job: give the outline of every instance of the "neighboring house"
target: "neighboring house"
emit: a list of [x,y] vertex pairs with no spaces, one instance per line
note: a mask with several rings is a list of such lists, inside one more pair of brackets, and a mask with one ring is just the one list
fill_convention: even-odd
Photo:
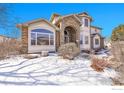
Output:
[[74,14],[62,16],[58,14],[53,14],[51,17],[50,22],[44,19],[39,19],[24,23],[20,24],[17,24],[17,27],[21,29],[22,33],[22,49],[23,49],[25,53],[31,53],[45,51],[57,51],[58,48],[63,44],[67,43],[72,42],[76,43],[80,50],[94,50],[104,48],[104,39],[101,35],[101,30],[103,30],[99,27],[93,26],[91,26],[92,18],[93,17],[89,16],[86,12],[82,12],[84,13]]
[[0,35],[0,42],[3,42],[10,39],[9,37],[2,35]]

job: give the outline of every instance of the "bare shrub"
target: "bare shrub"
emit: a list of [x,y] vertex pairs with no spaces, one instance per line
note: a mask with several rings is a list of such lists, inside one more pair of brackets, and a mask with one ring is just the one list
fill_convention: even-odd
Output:
[[16,40],[17,39],[12,39],[8,38],[10,39],[4,39],[4,40],[0,42],[0,59],[3,59],[10,56],[11,55],[15,55],[19,54],[19,53],[21,46],[21,42]]
[[80,53],[80,50],[75,43],[67,43],[62,45],[61,45],[58,50],[60,56],[63,56],[63,58],[72,60],[72,59]]
[[92,57],[91,61],[92,61],[91,67],[96,71],[99,72],[105,71],[104,70],[105,67],[109,67],[109,62],[108,64],[107,60],[103,59],[100,59],[96,57]]

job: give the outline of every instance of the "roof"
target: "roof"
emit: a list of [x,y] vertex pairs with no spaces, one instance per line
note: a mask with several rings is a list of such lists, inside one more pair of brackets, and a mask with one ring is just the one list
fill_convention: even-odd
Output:
[[91,28],[96,28],[102,30],[102,28],[97,26],[91,26]]
[[81,13],[78,14],[81,15],[83,14],[88,15],[88,13],[86,12],[83,12]]
[[83,13],[75,14],[71,14],[62,16],[58,14],[54,13],[54,15],[53,13],[50,19],[50,22],[52,22],[55,17],[59,17],[56,19],[56,23],[59,23],[57,22],[62,21],[60,20],[66,17],[73,16],[75,16],[73,17],[77,19],[75,20],[79,20],[77,21],[81,22],[80,16],[83,17],[85,17],[90,18],[91,22],[93,20],[91,16],[89,16],[87,12],[81,12]]
[[47,23],[57,30],[59,30],[59,28],[55,26],[55,25],[48,21],[44,19],[40,19],[42,18],[38,19],[37,19],[23,23],[17,24],[17,26],[16,24],[17,28],[21,28],[23,26],[29,26],[29,25],[34,23],[43,21]]
[[92,17],[90,16],[89,15],[87,12],[84,12],[77,14],[78,16],[90,18],[91,21],[93,21]]
[[105,38],[103,37],[98,33],[93,33],[95,34],[91,34],[91,37],[93,37],[97,35],[101,37],[101,38]]

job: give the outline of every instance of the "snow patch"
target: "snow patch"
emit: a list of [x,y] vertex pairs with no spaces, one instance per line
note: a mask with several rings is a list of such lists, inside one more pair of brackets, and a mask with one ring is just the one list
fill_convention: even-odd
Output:
[[93,70],[90,66],[91,65],[91,61],[87,59],[80,57],[78,57],[73,60],[62,59],[62,58],[58,56],[54,56],[53,54],[47,57],[41,57],[33,59],[26,59],[22,57],[17,57],[4,60],[0,61],[0,84],[9,85],[110,85],[112,84],[111,77],[115,77],[116,76],[116,72],[113,69],[107,68],[103,71],[105,72],[97,72]]

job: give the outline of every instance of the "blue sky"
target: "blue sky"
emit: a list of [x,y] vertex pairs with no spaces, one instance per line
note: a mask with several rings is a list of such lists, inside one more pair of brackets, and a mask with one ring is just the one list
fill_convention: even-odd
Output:
[[[89,3],[91,4],[83,3],[76,3],[72,4],[62,3],[49,3],[45,4],[41,3],[42,4],[33,3],[31,4],[14,4],[10,5],[13,7],[9,10],[13,13],[12,14],[11,16],[15,16],[19,18],[20,22],[24,22],[35,19],[40,18],[44,18],[48,20],[49,20],[51,16],[53,13],[57,13],[61,15],[71,14],[76,13],[80,13],[85,11],[89,13],[89,15],[93,17],[94,21],[93,20],[92,25],[101,27],[102,28],[103,28],[102,34],[106,37],[110,36],[113,28],[119,25],[120,24],[124,24],[124,4],[103,4]],[[13,36],[13,34],[10,35]],[[1,30],[0,33],[2,32]],[[7,33],[6,34],[7,36]]]

